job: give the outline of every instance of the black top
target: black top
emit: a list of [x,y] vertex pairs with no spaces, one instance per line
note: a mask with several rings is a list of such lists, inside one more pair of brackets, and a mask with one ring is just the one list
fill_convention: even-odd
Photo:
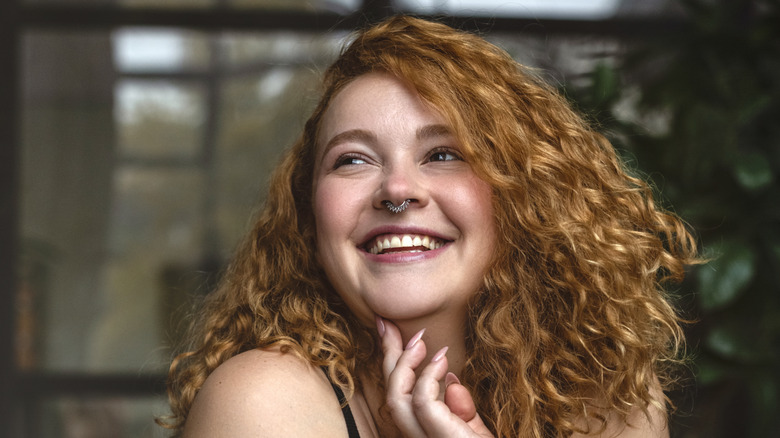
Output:
[[[342,411],[346,424],[349,438],[360,438],[360,436],[353,415],[349,406],[350,405],[346,403],[346,399],[343,392],[340,387],[335,384],[332,381],[331,384],[337,396],[339,402],[342,407]],[[324,370],[327,378],[330,379],[326,370]]]

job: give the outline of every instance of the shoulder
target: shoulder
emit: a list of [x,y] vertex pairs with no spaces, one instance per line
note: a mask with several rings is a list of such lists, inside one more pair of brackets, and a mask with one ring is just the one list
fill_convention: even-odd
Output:
[[[603,438],[669,438],[668,421],[663,392],[656,378],[650,389],[652,401],[647,407],[647,412],[639,408],[634,408],[629,414],[627,418],[622,418],[614,412],[598,410],[606,419],[606,429],[599,434],[587,436],[595,436]],[[600,423],[581,418],[576,421],[578,426],[585,429],[596,430],[600,429]],[[585,438],[586,436],[576,433],[570,438]]]
[[264,437],[287,436],[346,436],[346,428],[338,401],[328,380],[320,370],[293,354],[284,354],[277,350],[252,350],[240,354],[223,363],[210,375],[197,395],[187,418],[184,433],[186,438],[207,437],[250,436]]

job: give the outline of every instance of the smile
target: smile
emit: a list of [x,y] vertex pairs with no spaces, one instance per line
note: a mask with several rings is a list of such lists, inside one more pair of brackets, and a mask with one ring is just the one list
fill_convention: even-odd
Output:
[[366,246],[366,250],[372,254],[382,254],[398,252],[420,252],[437,249],[444,245],[444,241],[437,238],[425,235],[416,235],[404,234],[402,235],[383,235],[371,240]]

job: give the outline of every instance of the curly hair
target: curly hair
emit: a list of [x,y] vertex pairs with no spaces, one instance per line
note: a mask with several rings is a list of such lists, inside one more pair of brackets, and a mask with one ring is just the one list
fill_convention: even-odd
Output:
[[316,139],[321,120],[332,98],[350,81],[369,72],[385,72],[402,79],[445,118],[459,139],[464,157],[477,175],[492,187],[497,239],[495,257],[469,310],[468,357],[460,379],[470,389],[482,418],[497,436],[566,437],[576,431],[586,433],[578,418],[592,418],[605,427],[604,411],[614,412],[625,420],[631,411],[662,403],[650,394],[658,379],[665,385],[672,377],[668,365],[677,362],[683,340],[679,318],[663,290],[669,281],[681,281],[687,265],[697,262],[695,240],[681,220],[655,204],[650,186],[626,170],[610,143],[571,109],[567,101],[505,52],[476,35],[420,19],[400,15],[359,32],[324,75],[322,97],[301,134],[274,174],[265,207],[218,287],[204,302],[190,350],[178,356],[171,366],[169,382],[172,416],[167,426],[180,432],[198,389],[217,366],[242,351],[275,345],[327,370],[330,376],[354,394],[357,368],[368,364],[378,351],[372,334],[353,317],[318,266],[313,252],[315,232],[311,201]]

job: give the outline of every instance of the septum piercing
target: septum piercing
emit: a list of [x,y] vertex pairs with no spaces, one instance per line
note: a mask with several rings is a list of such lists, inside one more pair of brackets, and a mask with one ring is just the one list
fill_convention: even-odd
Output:
[[384,201],[384,203],[386,207],[390,212],[395,213],[395,214],[400,213],[407,209],[411,201],[410,199],[407,199],[397,206],[392,203],[392,202],[388,200]]

